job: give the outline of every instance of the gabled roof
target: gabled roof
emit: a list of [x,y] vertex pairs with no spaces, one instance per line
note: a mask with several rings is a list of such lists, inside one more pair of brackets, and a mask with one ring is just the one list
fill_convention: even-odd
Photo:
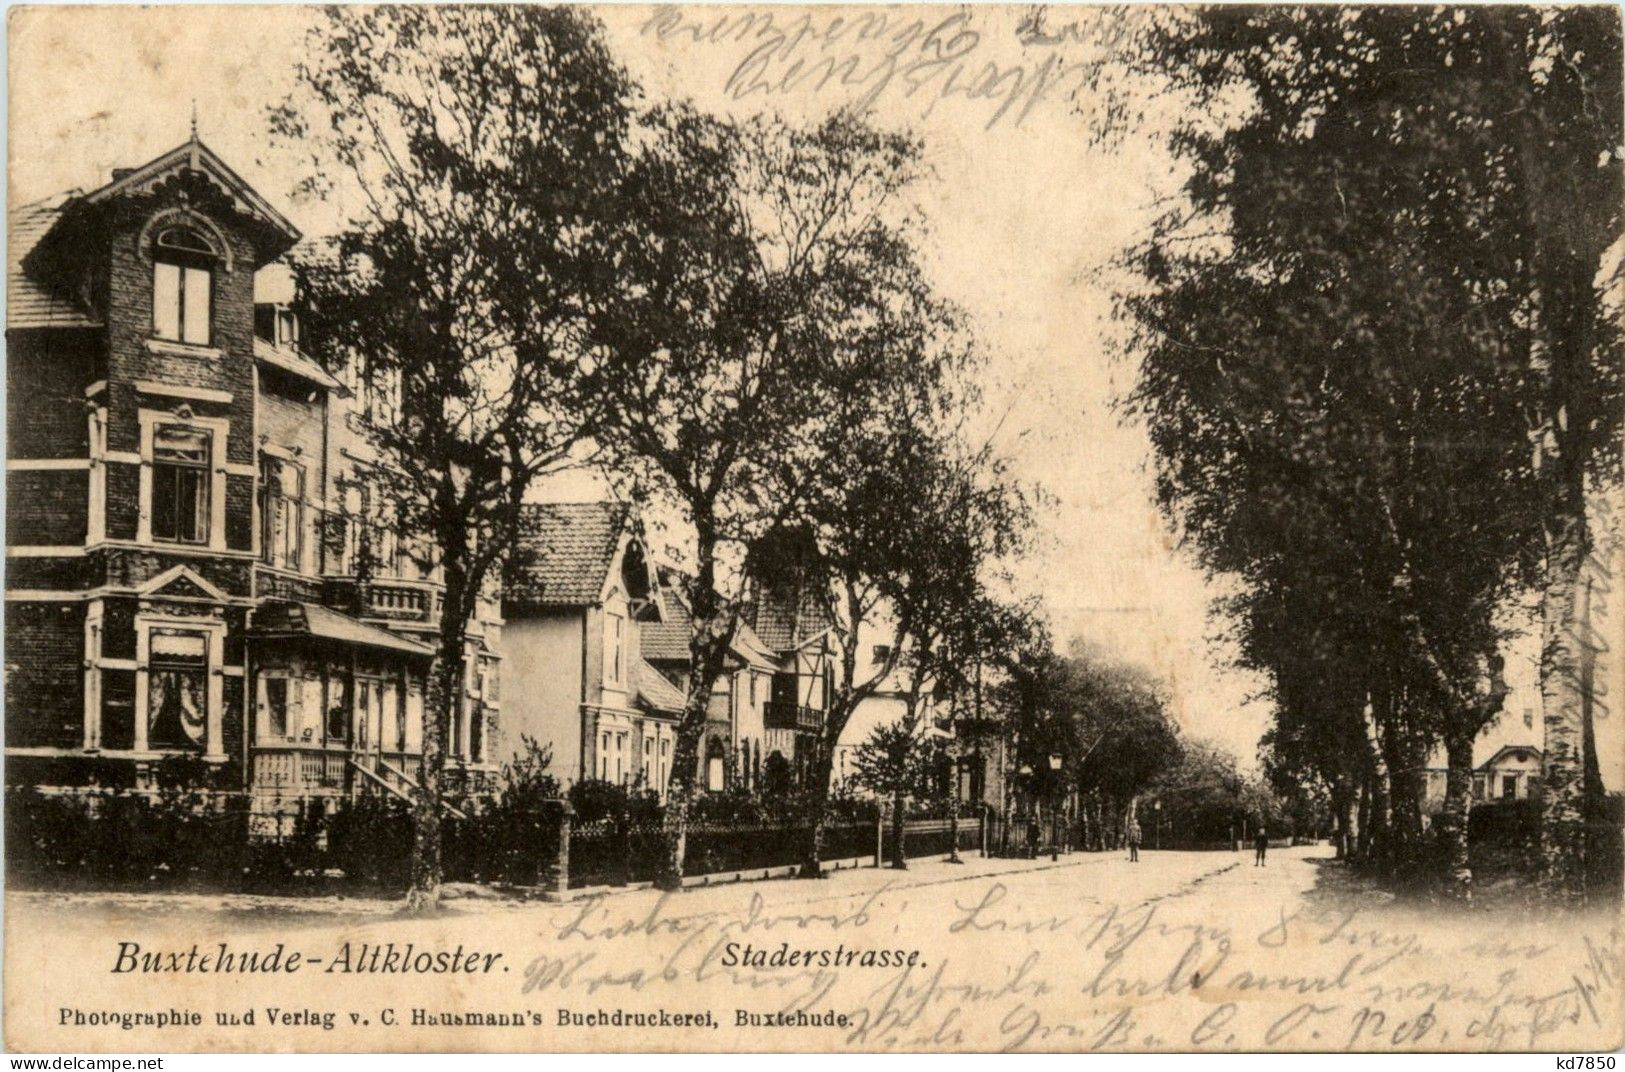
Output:
[[823,635],[831,625],[820,601],[805,587],[797,586],[790,588],[777,588],[762,592],[746,611],[745,619],[752,627],[762,643],[772,650],[781,653],[795,649]]
[[282,600],[268,600],[255,609],[250,634],[268,638],[289,637],[312,638],[418,656],[433,656],[434,650],[430,647],[408,639],[383,628],[366,623],[320,605]]
[[778,668],[774,660],[776,653],[764,643],[748,623],[740,622],[730,649],[751,667],[770,671]]
[[[65,216],[72,216],[82,225],[87,214],[94,218],[91,210],[126,193],[138,192],[171,172],[185,170],[200,173],[215,182],[236,209],[256,222],[261,256],[266,260],[276,257],[301,239],[300,231],[194,135],[190,140],[137,168],[116,170],[111,181],[85,195],[77,191],[17,207],[8,213],[7,288],[7,329],[56,327],[100,327],[102,321],[86,312],[72,297],[58,292],[23,269],[25,260]],[[76,226],[71,219],[65,226]]]
[[[658,612],[659,620],[640,622],[640,646],[643,657],[655,663],[687,663],[691,660],[690,639],[693,627],[691,614],[681,595],[667,584],[651,593],[651,605]],[[764,643],[747,621],[741,620],[728,647],[735,663],[771,672],[777,669],[776,652]]]
[[1509,744],[1499,749],[1485,761],[1478,766],[1478,771],[1486,771],[1501,759],[1508,754],[1523,752],[1531,754],[1536,760],[1540,760],[1543,754],[1541,749],[1532,745],[1524,744]]
[[610,502],[524,505],[518,538],[505,573],[504,607],[514,610],[579,607],[598,604],[627,528],[628,506]]
[[661,584],[651,596],[651,602],[658,612],[660,621],[667,623],[685,623],[691,621],[691,614],[682,597],[668,584]]
[[633,682],[636,692],[636,700],[657,711],[680,713],[685,706],[686,698],[682,692],[643,658],[634,660],[632,667]]
[[216,154],[199,140],[194,130],[193,136],[186,142],[139,167],[115,173],[113,180],[76,200],[92,205],[141,188],[167,172],[183,168],[208,174],[235,200],[239,208],[282,234],[290,247],[302,237],[300,231],[251,187]]
[[10,213],[6,286],[7,306],[6,329],[54,327],[99,327],[102,321],[89,315],[72,300],[53,291],[28,275],[23,268],[23,261],[60,216],[60,199],[47,199],[18,207]]

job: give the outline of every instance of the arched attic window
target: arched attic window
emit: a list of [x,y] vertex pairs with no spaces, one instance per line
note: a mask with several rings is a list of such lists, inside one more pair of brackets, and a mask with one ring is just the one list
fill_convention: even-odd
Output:
[[153,324],[155,337],[171,341],[208,346],[211,338],[212,276],[219,257],[212,244],[197,231],[186,226],[168,226],[159,231],[153,246]]

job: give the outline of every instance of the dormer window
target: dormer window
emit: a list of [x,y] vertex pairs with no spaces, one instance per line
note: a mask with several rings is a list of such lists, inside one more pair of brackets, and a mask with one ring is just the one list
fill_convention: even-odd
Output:
[[297,350],[299,342],[299,328],[297,314],[290,307],[280,304],[262,303],[255,307],[256,334],[261,338],[283,348]]
[[154,334],[160,339],[191,344],[208,345],[211,337],[212,275],[218,255],[209,242],[195,231],[184,227],[168,227],[159,232],[154,244],[153,311]]

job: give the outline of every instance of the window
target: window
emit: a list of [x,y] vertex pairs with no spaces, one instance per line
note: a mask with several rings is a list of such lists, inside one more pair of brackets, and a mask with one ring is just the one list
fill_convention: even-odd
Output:
[[750,705],[754,710],[758,705],[758,675],[753,672],[748,672],[747,674],[749,681],[749,701]]
[[357,702],[355,712],[355,727],[354,736],[355,746],[359,749],[365,749],[369,742],[368,722],[373,705],[373,682],[366,680],[357,680]]
[[391,427],[399,422],[402,414],[401,399],[401,373],[398,366],[379,361],[357,354],[346,365],[343,371],[345,381],[358,401],[358,406],[352,413],[351,422],[376,427]]
[[1507,800],[1516,799],[1517,776],[1513,774],[1509,774],[1502,777],[1502,799]]
[[181,426],[160,426],[155,433],[152,462],[152,534],[155,539],[183,543],[207,543],[209,539],[211,436],[209,432]]
[[266,456],[262,461],[262,558],[267,564],[291,570],[301,570],[304,524],[304,469],[293,462]]
[[347,575],[392,578],[405,576],[400,564],[403,558],[399,512],[382,487],[370,480],[345,480],[341,478],[343,541],[341,571]]
[[395,747],[402,752],[409,750],[408,731],[408,689],[403,686],[397,695],[394,712],[395,720]]
[[271,738],[282,739],[288,738],[288,682],[287,678],[275,677],[262,680],[265,691],[266,732]]
[[211,246],[192,230],[172,226],[160,232],[154,247],[153,316],[154,333],[160,339],[208,346],[210,340],[212,272],[216,256]]
[[348,739],[349,707],[349,684],[347,678],[339,674],[330,674],[328,681],[328,694],[326,736],[329,741],[342,742]]
[[484,713],[482,708],[478,707],[470,715],[470,738],[468,759],[472,762],[479,763],[484,761]]
[[707,790],[711,792],[722,792],[725,787],[724,755],[721,743],[716,738],[712,738],[708,746],[706,765],[706,782]]
[[150,636],[148,675],[148,747],[202,751],[207,733],[207,685],[208,641],[205,634],[181,630],[154,629]]
[[618,615],[610,614],[608,618],[605,670],[606,677],[610,681],[619,683],[624,680],[623,638],[624,626],[624,619]]
[[875,665],[883,665],[891,656],[891,645],[878,644],[873,646],[872,656],[872,660]]

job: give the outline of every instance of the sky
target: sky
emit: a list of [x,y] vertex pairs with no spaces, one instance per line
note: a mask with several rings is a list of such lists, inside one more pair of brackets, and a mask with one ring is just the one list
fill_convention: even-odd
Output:
[[[599,8],[611,48],[652,97],[688,96],[707,109],[740,113],[771,108],[794,120],[814,120],[840,105],[865,104],[880,125],[910,129],[923,140],[932,175],[916,193],[927,222],[926,268],[943,293],[967,309],[991,355],[984,385],[987,429],[1020,476],[1046,491],[1036,549],[1017,569],[1022,588],[1043,596],[1060,647],[1076,639],[1147,668],[1165,682],[1183,730],[1221,745],[1251,766],[1270,709],[1254,697],[1264,682],[1232,667],[1207,612],[1215,591],[1179,548],[1153,502],[1149,447],[1144,432],[1113,409],[1133,370],[1116,352],[1111,311],[1114,258],[1145,233],[1159,200],[1178,190],[1178,172],[1149,128],[1106,148],[1088,137],[1099,95],[1074,91],[1093,70],[1096,26],[1074,25],[1051,9],[1040,34],[1021,35],[1019,9],[986,7],[883,14],[884,26],[852,9],[824,9],[802,24],[795,9],[774,9],[775,25],[741,23],[739,10],[626,7]],[[290,195],[301,175],[269,138],[266,109],[288,94],[309,14],[304,8],[162,8],[38,8],[12,13],[9,200],[12,205],[105,182],[112,167],[144,163],[186,139],[194,107],[202,139],[308,233],[324,210]]]

